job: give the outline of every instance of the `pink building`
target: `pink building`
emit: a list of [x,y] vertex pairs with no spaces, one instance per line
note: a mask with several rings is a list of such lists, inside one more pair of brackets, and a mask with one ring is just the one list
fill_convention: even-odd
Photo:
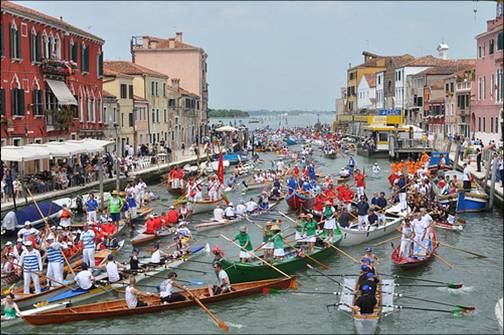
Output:
[[504,43],[502,3],[497,3],[497,14],[495,19],[487,21],[487,31],[476,36],[477,44],[477,55],[475,71],[475,83],[472,88],[472,99],[471,128],[473,136],[482,139],[485,145],[493,139],[497,143],[502,140],[503,116],[503,104],[504,100],[503,85],[504,78],[503,73],[503,55]]

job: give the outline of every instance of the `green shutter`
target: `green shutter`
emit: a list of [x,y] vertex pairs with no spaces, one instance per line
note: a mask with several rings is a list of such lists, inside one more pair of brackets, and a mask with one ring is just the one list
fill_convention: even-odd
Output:
[[32,103],[33,109],[32,107],[33,113],[34,115],[38,115],[37,110],[37,92],[36,90],[32,90]]
[[42,38],[40,34],[36,34],[35,43],[35,60],[38,62],[42,61],[41,60],[41,38]]
[[9,33],[10,41],[10,55],[11,59],[15,58],[14,42],[15,36],[14,37],[15,31],[16,30],[12,27],[10,27],[10,35]]
[[16,48],[17,58],[21,59],[22,58],[21,47],[21,32],[18,30],[16,34],[17,41],[16,46]]
[[17,115],[17,89],[11,89],[11,95],[10,93],[11,99],[11,114],[12,116]]
[[88,72],[89,72],[89,47],[85,48],[84,54],[85,58],[85,71]]
[[25,97],[24,90],[22,89],[18,89],[18,91],[19,97],[18,95],[19,111],[20,115],[24,115],[25,111],[25,106],[24,95]]
[[72,58],[73,56],[72,60],[76,63],[78,62],[78,44],[76,43],[73,45]]
[[98,63],[99,69],[99,76],[102,77],[103,75],[103,53],[101,53],[99,57],[99,65]]
[[80,48],[81,52],[80,53],[80,60],[81,64],[80,69],[81,67],[81,72],[84,72],[85,71],[84,60],[84,50],[81,44]]
[[2,88],[0,88],[0,115],[5,115],[5,90]]
[[35,43],[34,38],[35,40],[35,36],[32,31],[30,34],[30,46],[29,50],[30,58],[30,62],[34,62],[35,60],[33,56],[35,47]]

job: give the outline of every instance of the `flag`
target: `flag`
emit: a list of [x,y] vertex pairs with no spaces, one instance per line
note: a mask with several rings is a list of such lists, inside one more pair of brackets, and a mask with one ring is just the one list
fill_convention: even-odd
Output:
[[224,173],[223,158],[222,151],[220,151],[219,156],[218,166],[217,170],[217,174],[218,178],[221,183],[224,183]]

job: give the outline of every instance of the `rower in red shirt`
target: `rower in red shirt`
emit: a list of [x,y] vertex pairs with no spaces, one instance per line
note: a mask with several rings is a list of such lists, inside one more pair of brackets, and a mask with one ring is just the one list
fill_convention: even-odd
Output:
[[318,212],[322,212],[324,206],[325,200],[325,198],[320,194],[316,196],[315,201],[312,207],[314,211]]
[[112,223],[112,219],[107,219],[110,220],[106,223],[103,223],[100,225],[101,231],[104,236],[108,238],[109,237],[117,232],[117,226]]
[[297,180],[298,176],[299,178],[299,169],[297,165],[296,164],[293,170],[293,174]]
[[365,182],[365,177],[364,173],[359,170],[357,170],[355,176],[354,175],[355,183],[355,184],[357,188],[359,197],[365,194],[365,188],[366,187]]
[[154,217],[153,219],[154,225],[154,229],[156,230],[160,230],[162,227],[162,220],[160,216],[156,213],[154,213]]
[[174,206],[170,206],[170,207],[166,215],[166,225],[170,225],[171,226],[175,225],[178,221],[178,214]]
[[155,223],[153,219],[153,215],[150,215],[148,219],[145,223],[145,229],[144,234],[154,234],[156,230]]
[[96,223],[97,222],[89,222],[90,227],[94,233],[95,234],[95,238],[98,239],[98,238],[103,239],[104,235],[103,233],[99,228]]

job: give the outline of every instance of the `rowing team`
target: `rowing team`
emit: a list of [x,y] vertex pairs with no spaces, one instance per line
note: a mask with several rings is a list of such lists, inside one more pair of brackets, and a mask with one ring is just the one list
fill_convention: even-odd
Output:
[[354,293],[356,297],[352,306],[349,306],[354,312],[362,314],[374,314],[374,309],[378,302],[376,296],[376,291],[379,279],[377,275],[376,264],[379,264],[379,259],[373,252],[372,247],[367,247],[365,250],[365,254],[361,260],[360,269],[361,271],[359,275],[356,288],[359,290]]
[[422,260],[424,257],[428,257],[432,249],[431,232],[434,221],[425,208],[422,208],[414,214],[414,219],[406,218],[402,226],[402,230],[400,252],[401,258],[409,258],[414,257]]
[[[190,178],[187,183],[186,190],[187,198],[193,202],[200,201],[204,200],[202,183],[203,184],[205,180],[201,178],[196,181],[192,178]],[[211,175],[208,180],[206,180],[208,200],[217,201],[220,197],[224,190],[223,183],[215,175]]]
[[159,231],[168,228],[172,227],[178,223],[185,222],[190,219],[192,215],[190,209],[184,201],[178,211],[174,206],[170,206],[169,210],[166,213],[162,211],[161,215],[155,212],[150,215],[149,216],[145,223],[145,227],[144,234],[154,234]]
[[270,194],[263,192],[259,197],[257,203],[252,197],[246,202],[241,199],[239,203],[235,208],[232,202],[228,203],[226,208],[224,210],[220,204],[216,204],[216,207],[213,211],[213,221],[232,220],[240,217],[242,218],[254,213],[264,211],[270,208],[269,200],[276,201],[282,197],[282,194],[275,188]]

